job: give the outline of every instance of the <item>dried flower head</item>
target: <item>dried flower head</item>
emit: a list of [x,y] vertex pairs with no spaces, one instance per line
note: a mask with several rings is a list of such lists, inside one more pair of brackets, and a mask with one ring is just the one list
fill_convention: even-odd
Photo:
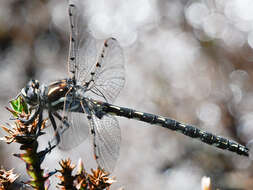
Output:
[[2,140],[9,144],[13,142],[16,142],[22,144],[30,144],[35,140],[36,140],[38,136],[44,134],[42,133],[38,134],[38,127],[42,128],[41,129],[45,128],[47,120],[43,120],[43,121],[40,127],[38,124],[38,118],[34,120],[31,124],[27,125],[20,121],[21,117],[23,119],[28,119],[31,115],[29,111],[28,110],[26,103],[20,97],[16,100],[12,100],[10,103],[12,108],[5,107],[10,112],[11,112],[13,117],[16,118],[14,125],[15,126],[12,126],[8,123],[6,123],[6,126],[1,126],[3,130],[7,132],[9,134],[0,139],[1,140]]
[[[28,144],[37,139],[38,135],[36,134],[38,130],[37,128],[38,126],[37,124],[38,122],[37,118],[32,124],[28,125],[23,124],[21,121],[17,120],[15,121],[15,125],[13,126],[7,123],[6,125],[9,127],[3,126],[1,126],[3,130],[7,132],[9,134],[0,139],[2,140],[9,144],[13,142],[16,142],[22,144]],[[46,121],[45,119],[42,123],[42,128],[45,128]]]
[[91,169],[92,173],[93,174],[88,174],[85,170],[82,161],[79,161],[79,163],[77,169],[77,173],[76,175],[72,175],[72,173],[75,167],[76,166],[72,165],[70,159],[66,159],[68,160],[61,161],[60,164],[62,168],[62,169],[58,171],[61,173],[61,176],[57,176],[61,181],[60,185],[60,189],[62,190],[73,189],[80,189],[99,190],[106,189],[108,190],[112,183],[116,181],[114,177],[110,178],[108,173],[103,170],[99,168],[96,170]]
[[88,174],[88,176],[90,183],[90,189],[104,189],[110,187],[112,183],[116,182],[115,178],[113,177],[110,178],[109,176],[110,174],[102,169],[98,168],[96,169],[98,170],[95,170],[91,169],[92,173],[92,175]]
[[2,126],[3,130],[5,130],[9,134],[0,139],[9,144],[15,142],[21,144],[20,150],[24,150],[24,153],[15,154],[13,155],[17,157],[24,161],[26,165],[26,169],[28,174],[31,178],[25,183],[36,189],[44,189],[49,186],[49,182],[48,178],[55,173],[54,172],[48,173],[44,173],[44,171],[41,167],[41,163],[42,163],[47,153],[49,153],[54,147],[49,146],[49,147],[42,151],[38,151],[38,142],[37,140],[39,136],[44,134],[40,130],[44,128],[46,124],[46,120],[38,122],[38,117],[30,122],[25,122],[20,120],[28,120],[31,116],[28,110],[26,103],[20,98],[16,100],[11,101],[11,105],[12,109],[7,107],[7,110],[11,112],[13,117],[15,118],[15,122],[14,127],[7,123],[6,122],[6,126]]
[[77,169],[77,173],[75,177],[76,178],[75,183],[75,187],[78,189],[87,189],[88,185],[88,179],[87,177],[88,175],[85,169],[84,170],[84,166],[83,163],[81,159],[79,159]]
[[75,166],[74,164],[71,164],[71,160],[69,159],[65,159],[67,160],[63,160],[60,162],[59,163],[61,167],[61,170],[57,170],[61,173],[61,175],[57,175],[58,179],[59,178],[61,182],[59,185],[61,190],[74,189],[75,189],[73,185],[74,184],[75,176],[72,176],[73,168],[74,170]]
[[18,175],[13,173],[13,169],[12,169],[8,171],[4,170],[5,169],[0,169],[0,190],[3,190],[8,188],[18,177]]

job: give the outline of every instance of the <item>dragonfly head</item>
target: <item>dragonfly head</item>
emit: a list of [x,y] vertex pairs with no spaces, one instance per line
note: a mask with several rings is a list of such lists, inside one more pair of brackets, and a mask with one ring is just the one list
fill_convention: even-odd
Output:
[[30,106],[35,106],[39,104],[39,95],[40,97],[39,92],[40,92],[39,87],[40,87],[39,82],[38,80],[32,80],[28,82],[26,86],[22,89],[20,94],[21,94],[22,98],[23,97],[27,104],[32,105]]

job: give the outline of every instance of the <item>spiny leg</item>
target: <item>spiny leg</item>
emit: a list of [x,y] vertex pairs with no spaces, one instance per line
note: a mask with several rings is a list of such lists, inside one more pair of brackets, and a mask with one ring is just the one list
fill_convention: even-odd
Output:
[[40,113],[41,112],[43,111],[41,110],[40,105],[36,110],[32,115],[33,116],[28,117],[30,118],[28,119],[19,118],[19,119],[23,124],[28,125],[34,122],[36,118]]
[[28,125],[32,124],[36,119],[38,116],[38,120],[37,127],[36,136],[40,136],[41,135],[40,131],[41,133],[41,129],[43,121],[43,109],[40,108],[40,105],[30,118],[26,120],[27,119],[19,118],[19,119],[23,124]]
[[57,113],[58,112],[53,112],[53,115],[63,123],[63,127],[62,125],[59,130],[58,128],[57,131],[58,135],[64,133],[70,126],[66,118],[64,118]]
[[40,135],[41,128],[43,120],[43,111],[41,108],[40,111],[38,115],[39,115],[37,126],[37,135]]
[[[56,129],[57,129],[57,126],[54,118],[51,111],[48,111],[49,118],[51,122],[55,132],[56,139],[56,143],[54,143],[55,138],[52,140],[48,142],[48,148],[47,148],[43,151],[40,152],[40,154],[45,156],[46,154],[51,152],[59,143],[60,139],[60,137]],[[42,122],[43,122],[42,117],[43,119],[43,111],[41,111],[41,113],[39,115],[39,119],[38,124],[41,123],[39,126],[41,126]],[[39,129],[37,130],[39,130],[38,134],[40,134],[41,127],[39,127]],[[53,143],[53,147],[52,145]]]
[[[54,139],[50,141],[49,144],[50,147],[54,147],[58,145],[60,141],[60,136],[58,132],[56,123],[51,111],[49,111],[48,115],[49,113],[49,118],[52,124],[53,128],[55,132],[54,136],[56,137],[54,138],[52,138]],[[56,142],[54,144],[54,141],[56,138]],[[53,146],[50,145],[52,145],[53,143]]]

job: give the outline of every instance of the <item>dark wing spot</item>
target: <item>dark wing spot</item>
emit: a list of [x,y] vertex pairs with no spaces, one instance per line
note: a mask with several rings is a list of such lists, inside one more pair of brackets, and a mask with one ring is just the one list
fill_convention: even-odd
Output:
[[99,158],[95,153],[94,156],[95,160],[97,160]]
[[73,4],[68,5],[71,7],[75,7],[75,5]]
[[91,129],[91,134],[93,134],[94,136],[95,132],[94,129]]
[[70,11],[69,14],[70,17],[73,16],[73,15]]
[[108,47],[107,41],[106,40],[104,44],[106,48],[107,47]]
[[74,25],[71,25],[71,28],[74,28]]
[[90,120],[91,118],[90,114],[89,116],[88,114],[87,119]]
[[101,67],[101,64],[98,62],[97,61],[96,67]]
[[93,75],[96,73],[94,72],[89,73],[92,75]]
[[73,42],[76,40],[72,37],[71,40]]
[[89,82],[85,82],[85,86],[88,87],[89,86]]
[[73,61],[74,59],[75,61],[75,57],[74,57],[69,58]]

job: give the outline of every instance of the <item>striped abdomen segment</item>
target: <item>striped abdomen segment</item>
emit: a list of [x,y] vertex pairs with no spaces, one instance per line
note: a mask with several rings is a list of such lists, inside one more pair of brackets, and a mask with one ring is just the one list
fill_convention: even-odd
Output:
[[115,106],[107,103],[103,103],[101,104],[102,110],[106,113],[124,117],[131,119],[135,119],[138,120],[152,124],[154,124],[176,131],[180,132],[185,135],[190,137],[198,139],[203,142],[207,144],[215,146],[221,149],[225,149],[230,151],[235,152],[240,155],[249,156],[249,149],[246,147],[238,143],[220,136],[217,136],[199,129],[189,125],[184,124],[172,119],[159,116],[152,114],[141,112],[132,109],[121,107]]

